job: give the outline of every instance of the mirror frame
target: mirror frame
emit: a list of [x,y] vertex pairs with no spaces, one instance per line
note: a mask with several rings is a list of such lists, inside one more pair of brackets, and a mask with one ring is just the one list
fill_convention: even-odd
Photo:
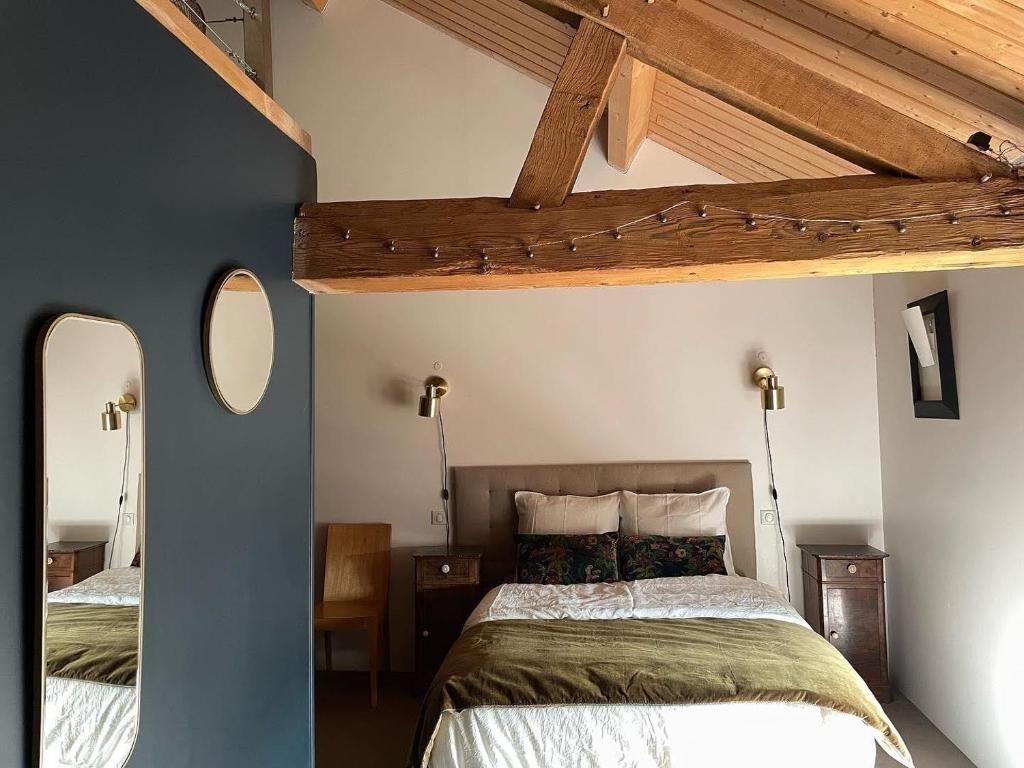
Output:
[[[229,271],[218,279],[206,306],[203,325],[203,350],[205,370],[210,387],[217,401],[230,412],[239,415],[248,415],[255,411],[262,402],[268,390],[276,358],[276,347],[275,343],[276,331],[273,310],[268,292],[262,282],[252,271],[244,268],[236,268]],[[240,410],[229,403],[217,380],[212,358],[211,332],[213,315],[218,301],[229,281],[238,276],[245,276],[254,280],[266,302],[271,326],[270,351],[270,368],[259,396],[249,410]]]
[[[123,321],[82,313],[68,312],[47,320],[38,338],[36,353],[36,450],[37,454],[36,491],[37,528],[36,533],[36,584],[38,591],[35,649],[39,673],[38,683],[34,691],[34,714],[37,719],[34,735],[36,742],[33,746],[36,757],[35,765],[43,766],[45,742],[45,698],[46,676],[45,630],[48,610],[48,590],[46,562],[48,556],[47,527],[47,485],[48,469],[46,459],[46,380],[45,370],[46,352],[52,335],[62,321],[73,319],[85,320],[93,323],[120,326],[130,334],[138,349],[140,370],[139,381],[139,417],[142,421],[141,449],[143,458],[141,491],[138,499],[145,509],[147,495],[146,468],[146,404],[145,359],[141,340],[132,327]],[[143,664],[143,640],[145,591],[147,510],[140,518],[139,551],[140,555],[139,620],[138,658],[136,675],[135,728],[131,747],[123,765],[129,763],[137,745],[141,721],[141,691]]]

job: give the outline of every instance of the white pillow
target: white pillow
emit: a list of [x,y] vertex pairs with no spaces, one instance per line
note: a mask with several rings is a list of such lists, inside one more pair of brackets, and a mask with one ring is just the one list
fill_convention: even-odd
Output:
[[618,531],[621,512],[621,492],[615,492],[595,497],[573,496],[552,496],[530,491],[516,491],[515,502],[519,518],[518,532],[524,534],[547,534],[584,535],[614,532]]
[[639,494],[629,491],[622,491],[623,516],[621,530],[622,535],[644,536],[653,535],[681,537],[726,535],[724,562],[728,574],[735,574],[728,535],[726,513],[730,492],[728,488],[716,488],[705,492],[694,494],[677,493],[657,494]]

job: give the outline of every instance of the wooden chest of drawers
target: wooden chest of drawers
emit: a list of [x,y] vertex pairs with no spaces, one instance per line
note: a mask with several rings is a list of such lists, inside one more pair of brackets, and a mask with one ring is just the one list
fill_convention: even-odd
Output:
[[887,702],[892,700],[888,671],[884,582],[884,559],[888,554],[866,545],[799,545],[802,555],[805,617],[812,628],[832,643],[863,678],[880,701]]
[[448,651],[459,635],[466,620],[480,598],[480,563],[482,551],[476,548],[454,547],[450,552],[444,547],[423,548],[413,552],[416,596],[416,687],[423,691],[429,684]]
[[70,586],[102,571],[104,567],[105,542],[57,542],[47,545],[47,591],[50,592]]

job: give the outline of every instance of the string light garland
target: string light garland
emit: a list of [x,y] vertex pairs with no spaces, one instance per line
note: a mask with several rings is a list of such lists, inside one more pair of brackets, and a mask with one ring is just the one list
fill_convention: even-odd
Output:
[[[862,234],[867,226],[878,225],[893,227],[898,234],[906,234],[912,222],[942,219],[952,226],[960,225],[965,215],[996,212],[1005,217],[1012,216],[1015,210],[1004,203],[989,203],[957,209],[917,214],[902,214],[872,218],[842,218],[799,216],[737,209],[726,206],[695,201],[688,197],[653,213],[598,230],[557,239],[524,243],[517,245],[429,245],[426,249],[434,259],[440,259],[445,251],[463,254],[477,252],[485,273],[490,270],[493,254],[513,254],[517,252],[532,260],[540,249],[561,245],[574,253],[578,252],[580,241],[606,236],[620,242],[625,236],[628,229],[642,223],[649,222],[662,226],[680,222],[685,217],[669,215],[685,206],[691,206],[695,216],[707,220],[711,211],[739,216],[748,232],[757,230],[759,222],[790,222],[798,233],[807,233],[810,225],[824,225],[847,226],[853,234]],[[392,237],[383,240],[384,248],[391,253],[399,251],[403,238]],[[350,242],[354,228],[344,228],[341,239]],[[819,242],[826,242],[833,233],[819,232],[816,236]],[[979,247],[983,242],[982,238],[973,235],[970,242],[973,247]],[[991,179],[990,173],[979,178],[979,183],[985,183]],[[425,248],[421,240],[414,245],[415,251]],[[532,210],[540,210],[540,204],[533,204]],[[362,232],[369,237],[380,237],[372,233]]]

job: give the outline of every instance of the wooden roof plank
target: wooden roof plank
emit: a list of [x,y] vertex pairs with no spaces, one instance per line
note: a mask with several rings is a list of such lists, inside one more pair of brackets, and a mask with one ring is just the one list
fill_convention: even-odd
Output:
[[782,4],[763,0],[700,0],[691,7],[705,18],[780,53],[802,65],[816,70],[876,100],[886,104],[954,138],[963,139],[977,130],[985,130],[993,135],[1024,141],[1024,104],[974,79],[820,8],[805,0],[790,0]]
[[858,167],[735,109],[695,89],[690,88],[662,74],[656,87],[659,108],[677,114],[682,121],[690,119],[706,124],[711,121],[725,138],[733,138],[735,146],[765,156],[765,161],[789,170],[787,178],[800,178],[792,173],[816,177],[847,175],[866,172]]
[[[855,0],[809,0],[815,5],[939,62],[959,71],[970,71],[973,77],[1019,100],[1024,98],[1024,84],[1021,79],[1023,63],[1018,48],[999,42],[987,34],[971,34],[968,26],[951,21],[950,15],[932,4],[924,12],[908,0],[885,0],[884,4]],[[1013,66],[1006,65],[1012,58]]]

